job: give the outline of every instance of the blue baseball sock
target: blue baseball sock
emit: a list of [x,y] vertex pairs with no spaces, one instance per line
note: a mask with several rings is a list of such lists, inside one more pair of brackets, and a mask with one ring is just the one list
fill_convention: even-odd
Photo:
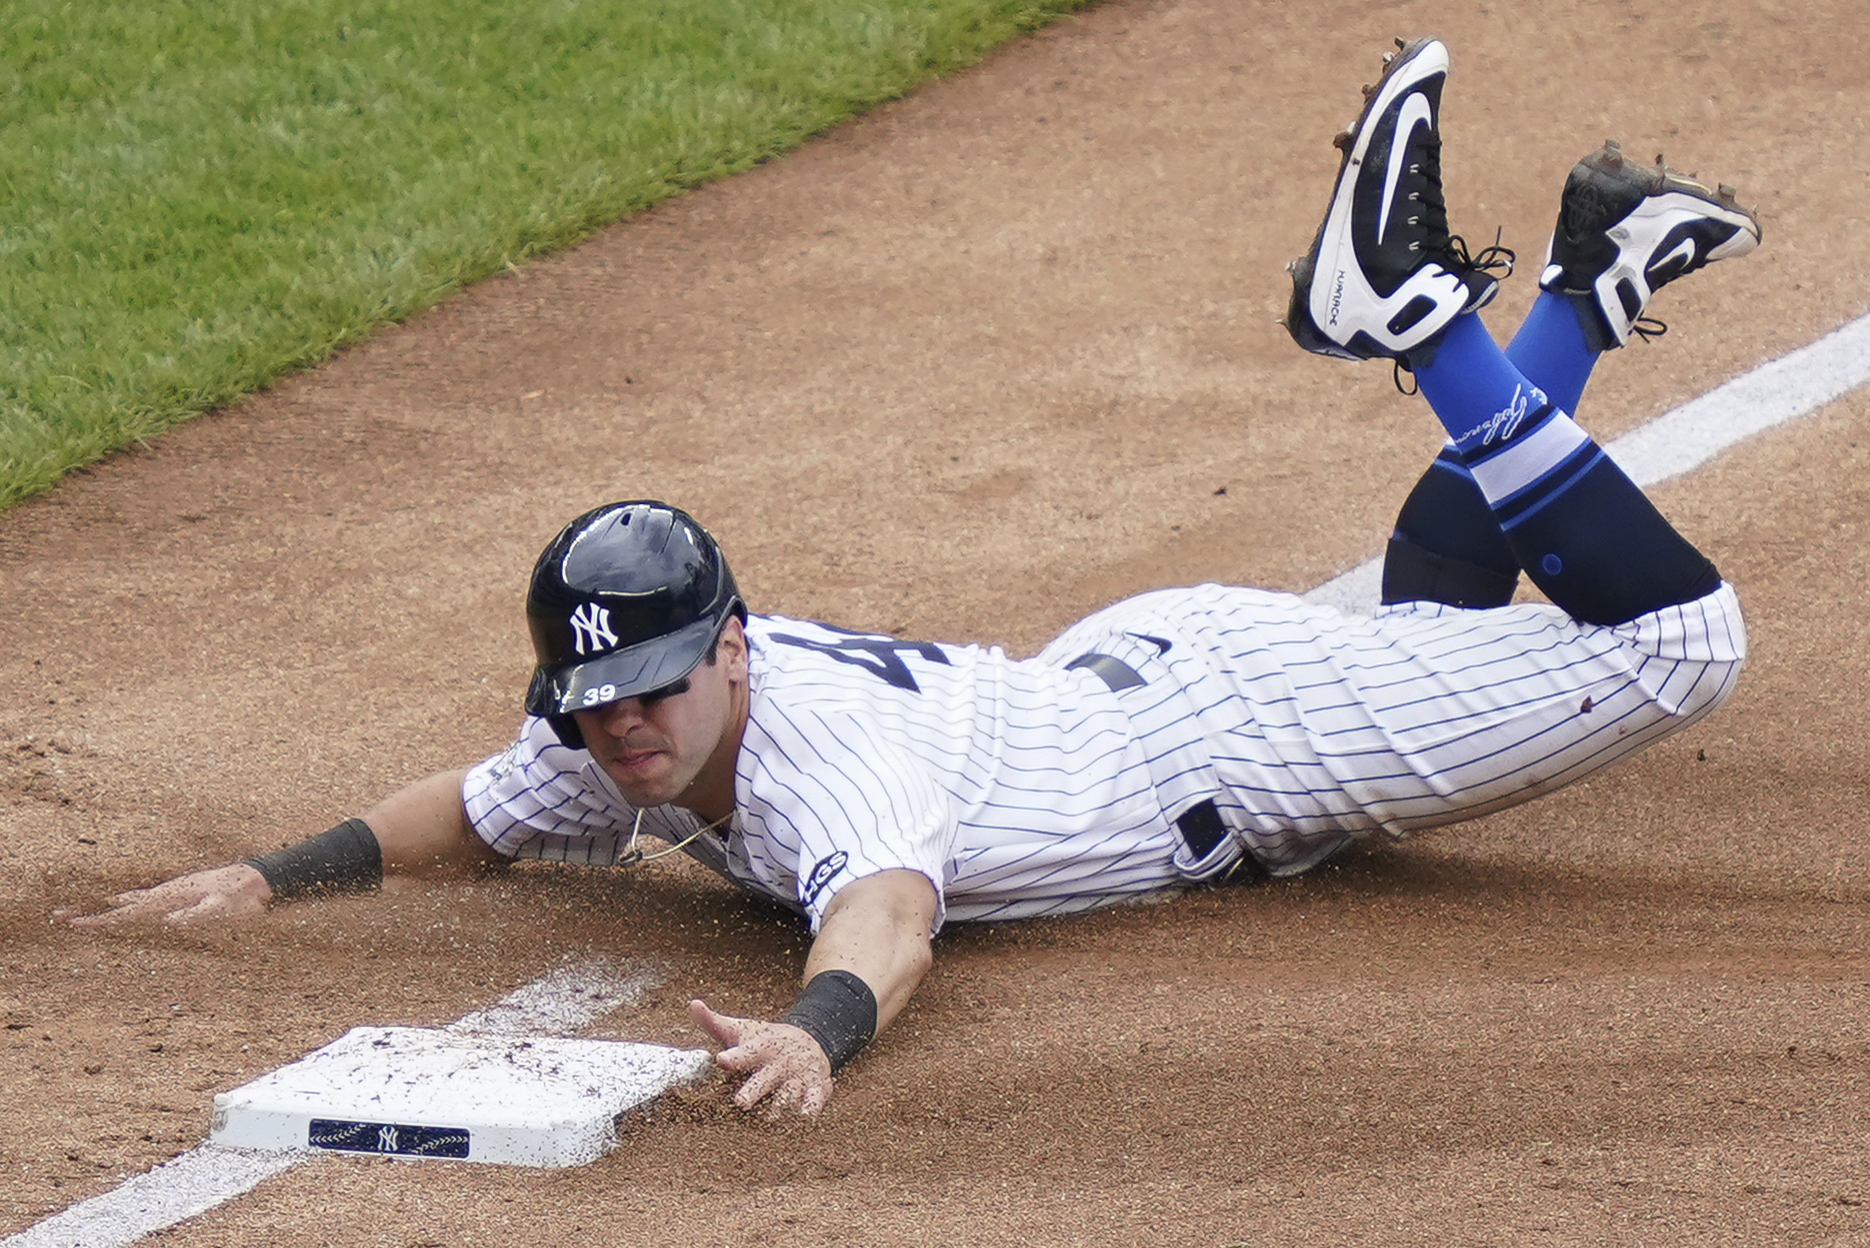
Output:
[[1575,415],[1584,390],[1600,354],[1590,348],[1573,306],[1566,297],[1542,290],[1504,352],[1509,362],[1544,391],[1552,405]]
[[1582,622],[1612,624],[1704,595],[1719,586],[1719,577],[1712,564],[1674,531],[1638,488],[1567,415],[1505,357],[1476,315],[1465,315],[1450,325],[1429,362],[1414,369],[1419,387],[1447,430],[1454,450],[1471,473],[1519,564],[1554,603]]
[[1430,363],[1416,366],[1414,373],[1421,392],[1443,424],[1456,451],[1472,466],[1473,458],[1532,431],[1528,422],[1544,422],[1554,409],[1546,393],[1517,369],[1492,339],[1479,317],[1471,314],[1458,317],[1443,334]]
[[[1471,474],[1450,444],[1431,464],[1401,507],[1383,567],[1383,602],[1434,601],[1462,607],[1501,606],[1513,600],[1520,567]],[[1569,299],[1542,291],[1504,352],[1508,361],[1562,411],[1575,412],[1599,356],[1589,345]]]

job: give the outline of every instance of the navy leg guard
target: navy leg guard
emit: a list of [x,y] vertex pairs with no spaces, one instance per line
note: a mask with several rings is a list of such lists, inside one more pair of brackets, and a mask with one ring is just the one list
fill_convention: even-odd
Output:
[[1460,607],[1495,607],[1512,601],[1521,567],[1484,495],[1451,448],[1444,448],[1403,503],[1384,561],[1382,602],[1429,601]]

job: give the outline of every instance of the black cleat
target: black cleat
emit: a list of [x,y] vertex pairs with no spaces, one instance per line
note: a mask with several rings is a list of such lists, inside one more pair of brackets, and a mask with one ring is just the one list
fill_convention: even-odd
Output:
[[1755,214],[1737,205],[1732,187],[1713,188],[1668,169],[1659,156],[1654,166],[1629,162],[1616,142],[1610,142],[1578,163],[1568,177],[1540,281],[1541,289],[1566,295],[1579,308],[1588,343],[1597,351],[1623,346],[1633,332],[1643,337],[1661,331],[1659,323],[1641,319],[1656,289],[1713,261],[1745,255],[1759,244],[1762,232]]

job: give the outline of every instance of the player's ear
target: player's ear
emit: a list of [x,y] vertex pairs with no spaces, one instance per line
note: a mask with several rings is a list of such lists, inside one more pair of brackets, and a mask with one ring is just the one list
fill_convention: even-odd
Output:
[[748,645],[742,622],[738,616],[730,616],[724,623],[717,644],[719,660],[727,664],[727,674],[730,680],[744,680],[747,671]]

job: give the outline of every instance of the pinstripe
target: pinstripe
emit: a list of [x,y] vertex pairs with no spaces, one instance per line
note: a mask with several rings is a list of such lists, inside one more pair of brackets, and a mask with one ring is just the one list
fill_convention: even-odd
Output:
[[[1576,624],[1551,607],[1524,605],[1483,612],[1412,603],[1360,619],[1261,591],[1202,586],[1130,598],[1073,626],[1035,658],[1018,662],[991,648],[943,647],[936,659],[865,636],[774,617],[749,622],[752,711],[737,766],[737,815],[723,835],[701,837],[687,851],[726,878],[798,908],[815,924],[840,885],[881,869],[919,870],[938,886],[944,920],[989,920],[1064,913],[1158,892],[1222,871],[1245,851],[1276,874],[1308,869],[1359,834],[1397,835],[1499,809],[1599,770],[1711,711],[1735,686],[1745,635],[1731,589],[1612,629]],[[567,861],[615,862],[635,813],[584,753],[562,748],[542,721],[529,720],[513,748],[471,770],[463,797],[479,834],[502,853]],[[1172,822],[1183,809],[1211,799],[1232,835],[1203,862],[1192,861]],[[1119,693],[1066,662],[1087,652],[1108,654],[1145,680]],[[644,830],[674,840],[700,827],[689,813],[665,806],[644,813]],[[910,670],[916,691],[888,685],[873,664],[895,654]],[[825,889],[808,900],[802,882],[841,861]]]

